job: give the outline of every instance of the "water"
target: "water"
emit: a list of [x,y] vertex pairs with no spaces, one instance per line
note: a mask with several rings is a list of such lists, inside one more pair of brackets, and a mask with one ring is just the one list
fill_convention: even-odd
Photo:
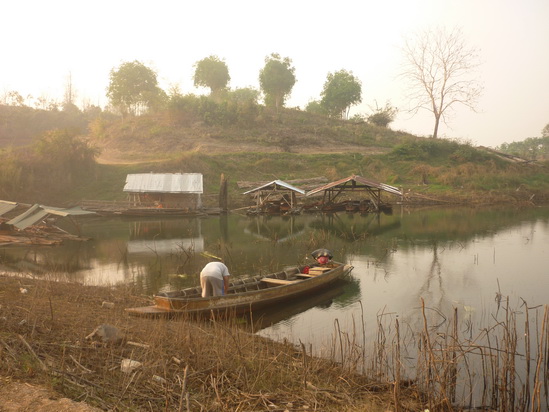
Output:
[[[465,308],[477,317],[495,299],[497,292],[509,297],[513,303],[546,304],[549,298],[549,208],[437,209],[397,210],[391,215],[364,215],[343,213],[334,215],[306,215],[291,217],[249,217],[235,214],[220,217],[151,219],[145,218],[89,218],[80,220],[80,232],[91,240],[83,242],[69,242],[59,247],[0,247],[0,270],[66,279],[92,285],[110,285],[120,283],[132,283],[141,287],[144,293],[153,294],[162,289],[171,289],[195,284],[204,261],[197,252],[207,251],[224,257],[234,277],[277,270],[286,265],[306,262],[311,251],[319,247],[327,247],[333,251],[335,260],[353,264],[352,281],[341,303],[336,298],[333,310],[322,310],[322,316],[339,316],[350,311],[361,302],[366,313],[376,313],[384,308],[405,316],[411,308],[418,306],[421,298],[444,313],[454,307]],[[68,222],[61,221],[59,225],[69,231],[75,231]],[[324,328],[317,324],[326,322],[310,319],[316,331]],[[302,313],[301,320],[309,317]]]
[[[0,271],[21,272],[96,285],[131,283],[147,294],[194,285],[204,261],[197,252],[207,251],[224,257],[233,276],[272,272],[288,265],[306,262],[311,251],[322,246],[332,250],[335,259],[354,265],[351,279],[315,298],[277,308],[266,327],[257,333],[264,336],[310,346],[316,354],[333,354],[334,339],[365,340],[367,345],[377,342],[380,324],[391,329],[398,318],[404,339],[415,339],[415,332],[423,328],[422,303],[425,308],[431,326],[447,327],[455,309],[459,317],[459,331],[464,336],[473,339],[495,319],[505,315],[504,308],[507,304],[514,313],[524,314],[526,307],[549,304],[549,207],[535,208],[494,208],[490,209],[446,208],[408,210],[396,208],[392,215],[361,215],[357,214],[311,215],[288,217],[250,217],[234,214],[219,217],[150,219],[94,218],[79,221],[82,234],[92,239],[85,242],[71,242],[59,247],[4,248],[0,250]],[[417,354],[410,352],[408,368],[413,369]],[[518,351],[524,354],[524,344],[519,342]],[[540,315],[533,310],[532,319]]]

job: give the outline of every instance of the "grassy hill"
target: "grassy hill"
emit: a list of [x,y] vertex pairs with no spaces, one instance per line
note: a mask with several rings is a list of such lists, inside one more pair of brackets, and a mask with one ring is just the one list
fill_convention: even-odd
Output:
[[[74,172],[74,177],[62,187],[54,181],[50,182],[51,188],[42,183],[39,190],[27,191],[31,186],[24,177],[33,169],[19,157],[14,167],[18,167],[21,190],[4,191],[0,199],[67,205],[86,199],[111,200],[124,199],[123,187],[127,173],[160,172],[195,172],[204,174],[205,201],[216,203],[221,173],[229,179],[230,207],[239,207],[246,203],[236,182],[306,179],[320,176],[333,180],[356,174],[385,183],[400,187],[409,193],[454,202],[481,203],[534,201],[545,202],[549,199],[549,168],[547,163],[523,163],[465,143],[443,139],[423,138],[361,122],[332,119],[293,109],[284,109],[279,114],[260,107],[252,115],[236,115],[229,119],[222,110],[202,112],[185,108],[170,109],[154,114],[123,119],[99,115],[89,120],[79,134],[98,150],[97,164],[85,173]],[[4,159],[13,159],[16,152],[4,150]],[[8,173],[4,170],[0,175],[0,193],[2,178]]]

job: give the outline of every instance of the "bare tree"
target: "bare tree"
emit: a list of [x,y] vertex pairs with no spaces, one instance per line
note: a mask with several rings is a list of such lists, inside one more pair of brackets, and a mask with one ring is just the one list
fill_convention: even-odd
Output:
[[416,35],[412,40],[406,40],[403,49],[405,60],[404,68],[401,76],[407,80],[410,85],[408,97],[411,104],[410,112],[415,114],[421,109],[427,110],[433,113],[435,120],[433,138],[437,138],[439,126],[441,120],[446,124],[453,106],[461,104],[475,111],[475,106],[482,91],[482,85],[473,77],[475,69],[480,65],[477,49],[468,47],[459,28],[449,31],[440,28],[425,31]]

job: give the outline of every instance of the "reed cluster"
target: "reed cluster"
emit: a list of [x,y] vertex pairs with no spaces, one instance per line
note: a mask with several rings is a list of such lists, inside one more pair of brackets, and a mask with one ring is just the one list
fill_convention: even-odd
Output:
[[467,316],[459,320],[457,307],[449,318],[434,308],[428,308],[422,300],[415,327],[402,321],[393,313],[382,313],[378,315],[377,329],[370,350],[366,348],[367,337],[363,320],[354,320],[351,332],[345,331],[336,321],[331,348],[330,358],[341,363],[346,370],[358,370],[381,383],[393,385],[393,404],[396,411],[403,410],[402,388],[414,387],[421,396],[421,402],[431,411],[489,410],[503,412],[541,412],[547,410],[549,403],[549,305],[531,307],[524,301],[519,309],[511,309],[508,299],[499,295],[496,313],[491,315],[491,324],[475,331],[475,327]]

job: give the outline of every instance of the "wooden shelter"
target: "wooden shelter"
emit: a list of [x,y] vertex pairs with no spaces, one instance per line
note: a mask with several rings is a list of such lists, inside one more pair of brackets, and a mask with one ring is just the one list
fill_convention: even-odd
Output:
[[128,193],[129,200],[134,207],[151,207],[171,209],[184,209],[195,210],[202,207],[203,181],[203,176],[199,173],[146,173],[142,174],[128,174],[123,191]]
[[[313,189],[306,193],[307,197],[319,194],[323,192],[323,197],[320,205],[321,211],[335,211],[340,210],[370,212],[377,212],[390,210],[391,206],[383,201],[381,197],[382,192],[386,192],[398,196],[402,196],[401,190],[395,187],[382,183],[377,182],[357,175],[352,175],[346,178],[341,179]],[[344,193],[348,192],[365,194],[361,200],[349,200],[338,202],[338,198]]]
[[305,195],[305,191],[280,180],[275,180],[243,193],[246,194],[254,195],[256,199],[256,212],[269,213],[292,213],[298,211],[297,206],[297,194]]

